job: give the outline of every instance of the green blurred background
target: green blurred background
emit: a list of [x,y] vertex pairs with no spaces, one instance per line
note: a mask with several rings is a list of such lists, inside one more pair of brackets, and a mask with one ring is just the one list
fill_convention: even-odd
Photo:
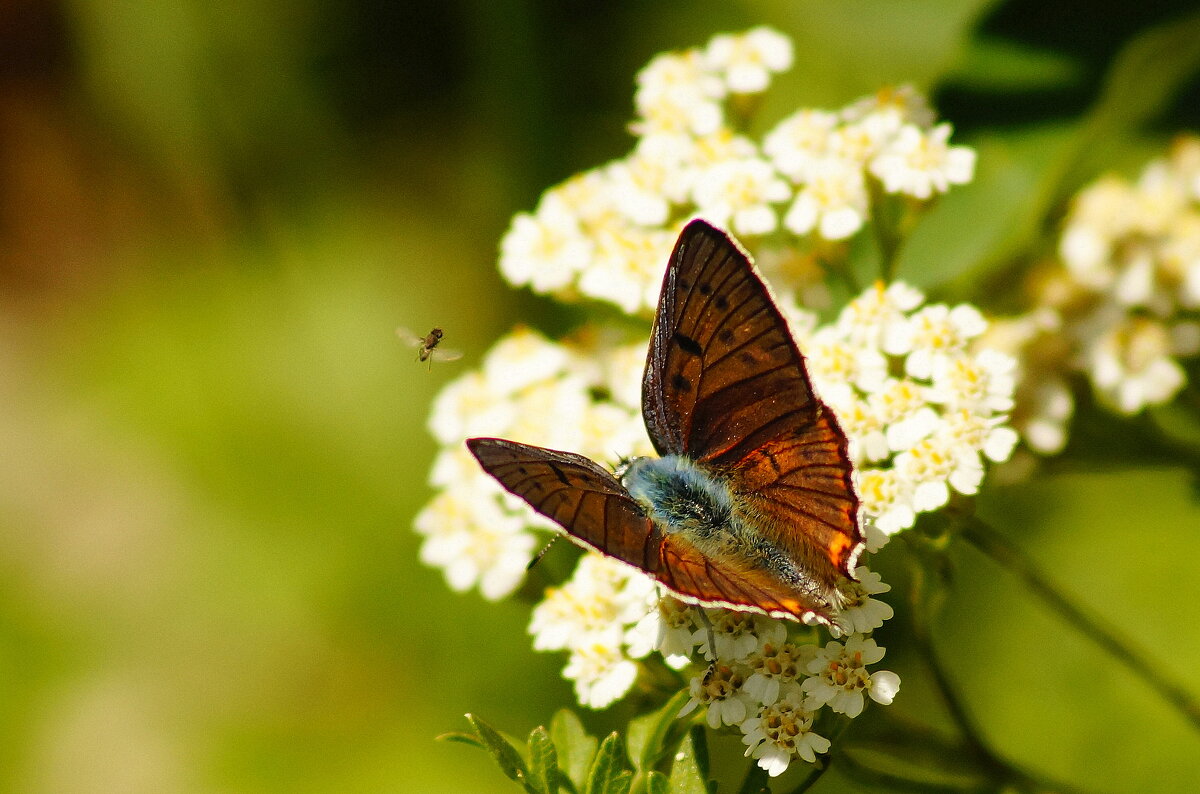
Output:
[[[769,22],[795,38],[797,66],[772,89],[772,107],[836,106],[888,84],[915,82],[981,153],[979,182],[949,197],[909,252],[904,276],[954,295],[970,282],[949,283],[1022,228],[1021,208],[1059,141],[1079,127],[1118,51],[1140,32],[1185,12],[1193,3],[880,2],[397,2],[138,0],[7,0],[0,20],[0,789],[23,792],[291,791],[513,792],[482,751],[432,740],[472,711],[520,735],[572,700],[557,657],[529,649],[526,606],[451,594],[437,572],[419,566],[411,519],[430,494],[424,479],[434,448],[423,427],[430,397],[517,320],[560,331],[577,315],[504,286],[494,270],[496,244],[511,217],[557,180],[626,153],[634,73],[657,51],[701,45],[714,33]],[[1151,691],[1046,612],[986,560],[963,550],[957,591],[935,630],[949,667],[996,747],[1022,763],[1097,790],[1188,790],[1200,776],[1200,740]],[[1121,455],[1140,446],[1138,434],[1092,431],[1037,485],[990,491],[981,508],[1088,604],[1151,647],[1174,675],[1195,674],[1200,656],[1200,517],[1189,473],[1164,454]],[[1113,166],[1136,163],[1176,129],[1197,126],[1200,94],[1194,75],[1183,77],[1146,126],[1111,148]],[[894,709],[945,726],[916,657],[906,649],[902,614],[878,634],[905,685]],[[423,330],[438,324],[466,360],[425,370],[393,336],[397,324]],[[877,561],[886,578],[904,587],[899,551]],[[584,715],[593,731],[606,730],[622,716]],[[846,781],[830,774],[820,790],[845,790]]]

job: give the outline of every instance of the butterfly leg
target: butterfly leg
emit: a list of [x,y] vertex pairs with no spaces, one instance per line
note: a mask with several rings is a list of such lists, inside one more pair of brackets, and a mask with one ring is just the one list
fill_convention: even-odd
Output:
[[533,557],[526,567],[527,572],[532,570],[541,560],[555,543],[561,536],[555,533],[551,538],[549,542]]

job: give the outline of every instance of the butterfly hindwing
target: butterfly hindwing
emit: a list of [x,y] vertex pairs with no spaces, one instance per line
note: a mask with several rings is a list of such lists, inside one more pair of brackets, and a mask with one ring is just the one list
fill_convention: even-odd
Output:
[[658,579],[668,588],[685,600],[696,601],[706,605],[766,613],[778,617],[804,620],[811,615],[829,622],[832,613],[827,603],[802,592],[794,592],[766,570],[732,566],[728,563],[713,560],[679,537],[671,536],[666,538],[660,549]]
[[863,546],[863,536],[857,520],[859,502],[854,490],[844,436],[830,410],[822,404],[816,419],[787,437],[769,441],[723,472],[735,481],[749,510],[761,518],[756,524],[761,535],[781,547],[822,585],[832,590],[839,576],[853,577],[854,564]]
[[634,566],[650,574],[674,594],[685,601],[762,611],[798,619],[818,606],[786,593],[768,572],[739,567],[732,563],[708,558],[684,538],[664,535],[644,514],[613,475],[583,456],[499,439],[477,438],[468,440],[468,446],[485,470],[510,491],[562,526],[575,541]]

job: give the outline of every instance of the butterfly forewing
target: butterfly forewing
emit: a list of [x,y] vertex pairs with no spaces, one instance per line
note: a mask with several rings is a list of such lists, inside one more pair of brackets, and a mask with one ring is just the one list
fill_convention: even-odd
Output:
[[651,347],[643,382],[643,410],[649,432],[660,454],[686,454],[694,459],[727,462],[736,461],[768,440],[789,434],[814,408],[814,398],[801,358],[783,318],[743,251],[725,234],[702,221],[692,221],[681,234],[669,264],[651,338]]
[[560,524],[574,538],[592,548],[653,573],[656,568],[661,535],[613,475],[587,458],[574,454],[499,439],[476,438],[467,440],[468,447],[484,469],[512,493],[523,499],[538,512]]
[[656,448],[663,454],[684,454],[719,471],[759,517],[759,532],[783,548],[825,588],[832,591],[839,575],[852,575],[852,563],[863,545],[846,439],[831,411],[815,396],[802,357],[781,314],[745,253],[727,235],[702,221],[692,221],[681,234],[668,265],[643,382],[645,419]]

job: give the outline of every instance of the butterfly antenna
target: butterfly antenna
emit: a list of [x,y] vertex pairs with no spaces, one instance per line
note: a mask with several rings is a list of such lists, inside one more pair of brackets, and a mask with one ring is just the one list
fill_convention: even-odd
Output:
[[533,569],[536,564],[538,564],[558,539],[561,536],[555,535],[550,540],[533,558],[528,564],[526,568],[527,572]]
[[632,462],[632,458],[626,455],[614,452],[613,455],[617,460],[616,464],[611,466],[614,475],[615,475],[619,480]]

